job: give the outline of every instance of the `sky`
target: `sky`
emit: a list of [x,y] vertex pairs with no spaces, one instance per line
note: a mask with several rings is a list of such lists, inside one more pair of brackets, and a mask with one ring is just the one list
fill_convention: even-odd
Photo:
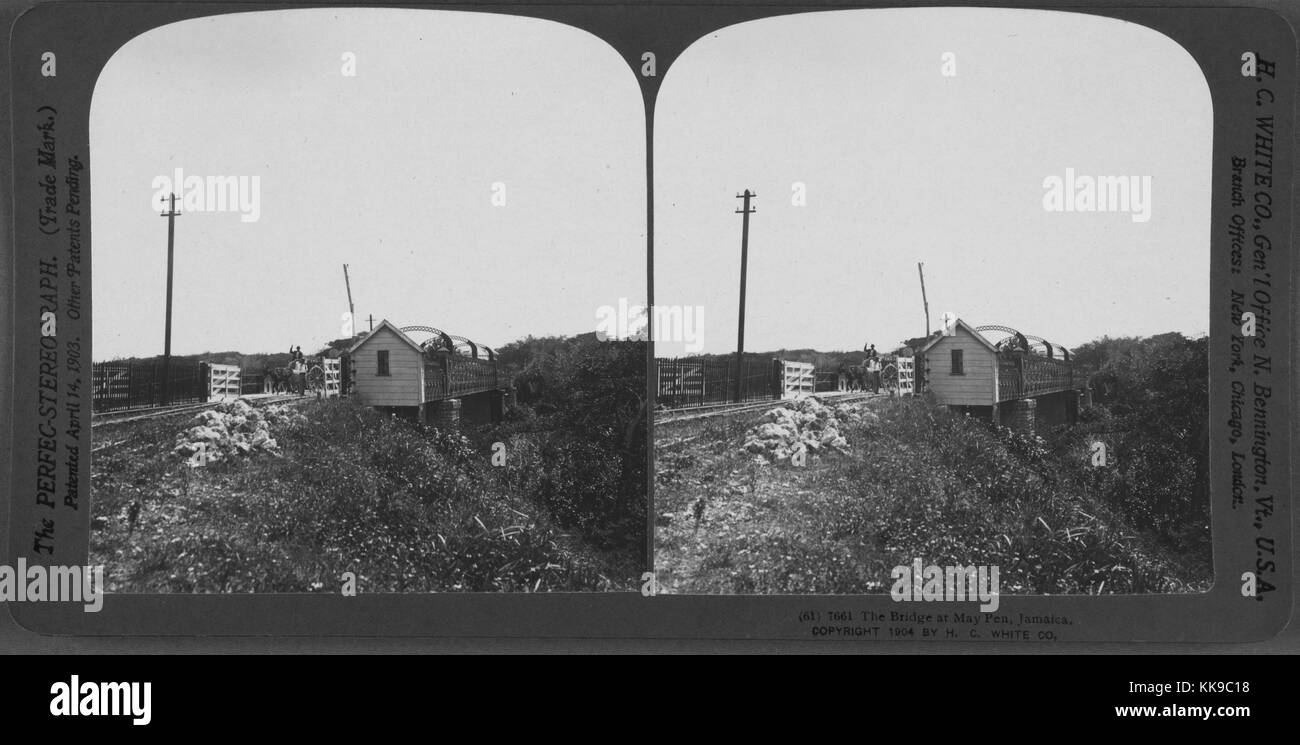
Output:
[[[576,334],[595,330],[599,307],[646,298],[645,115],[635,72],[611,47],[590,34],[561,24],[492,14],[390,9],[327,9],[260,12],[186,21],[152,30],[121,47],[100,75],[91,109],[94,359],[161,354],[164,335],[167,227],[153,201],[157,176],[187,175],[259,178],[257,221],[244,221],[236,211],[185,211],[176,219],[173,352],[313,350],[340,335],[348,305],[342,265],[347,262],[357,317],[436,327],[495,347],[527,335]],[[344,53],[354,54],[355,76],[344,75]]]
[[[1209,89],[1196,63],[1178,44],[1153,30],[1112,19],[1046,11],[949,8],[820,12],[749,22],[721,30],[691,45],[666,73],[655,109],[655,304],[702,307],[704,353],[735,350],[741,227],[739,191],[756,191],[749,238],[746,350],[813,347],[824,351],[861,349],[869,341],[886,350],[926,330],[916,263],[923,262],[932,329],[947,311],[974,325],[1006,325],[1071,347],[1104,335],[1203,334],[1209,329],[1209,225],[1212,112]],[[1047,212],[1044,181],[1071,168],[1079,175],[1151,177],[1151,219],[1139,224],[1128,213]],[[805,185],[806,205],[792,205],[796,181]],[[955,60],[956,76],[943,75],[944,54]]]

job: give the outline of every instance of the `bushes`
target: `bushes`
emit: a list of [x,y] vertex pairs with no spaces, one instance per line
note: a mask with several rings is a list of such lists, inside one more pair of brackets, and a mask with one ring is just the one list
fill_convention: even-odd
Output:
[[[181,458],[123,459],[111,476],[97,476],[96,510],[119,509],[135,473],[157,477],[145,494],[141,529],[130,536],[113,524],[96,538],[97,559],[108,565],[117,590],[187,592],[338,592],[344,571],[355,574],[360,592],[527,591],[631,589],[638,573],[622,557],[605,556],[563,531],[537,495],[511,489],[529,466],[528,457],[507,459],[508,468],[492,468],[488,451],[462,436],[381,414],[344,400],[308,403],[306,423],[278,433],[285,457],[248,459],[189,470]],[[149,432],[165,444],[175,433],[159,427]],[[524,439],[518,452],[530,451]]]
[[[928,408],[924,401],[904,400],[882,407],[882,425],[869,432],[850,432],[866,450],[849,468],[847,482],[865,511],[856,522],[877,525],[876,547],[889,557],[889,566],[908,563],[916,556],[937,564],[999,564],[1003,585],[1011,592],[1057,593],[1178,591],[1209,584],[1205,567],[1193,551],[1176,558],[1144,538],[1128,512],[1113,507],[1133,501],[1109,491],[1125,474],[1088,467],[1083,437],[1054,442],[939,411],[916,411]],[[1185,483],[1169,483],[1166,490],[1175,494]],[[910,458],[918,451],[931,455]]]
[[[664,481],[663,498],[671,501],[664,546],[673,571],[683,571],[690,591],[781,593],[866,593],[887,591],[891,568],[922,558],[928,565],[999,565],[1002,590],[1008,593],[1065,594],[1205,591],[1210,581],[1208,566],[1194,550],[1172,551],[1132,520],[1111,491],[1121,473],[1088,467],[1086,436],[1066,431],[1044,438],[992,427],[985,421],[951,414],[918,398],[879,403],[879,419],[844,428],[851,453],[805,469],[785,466],[756,467],[731,454],[707,467],[721,476],[716,488],[738,497],[712,496],[702,535],[683,533],[678,521],[696,495],[684,485],[704,476],[684,454],[671,462],[692,471]],[[747,468],[759,474],[745,487]],[[678,559],[679,550],[693,553],[693,559]]]
[[536,496],[560,526],[576,531],[597,550],[623,553],[630,565],[642,561],[646,543],[646,424],[645,379],[646,343],[638,342],[602,342],[581,338],[533,340],[528,344],[502,350],[502,358],[523,366],[516,376],[524,402],[512,409],[510,425],[517,431],[526,427],[537,446],[525,452],[526,467],[514,470],[513,488]]
[[360,410],[344,402],[322,406],[326,425],[330,406],[352,411],[358,426],[352,427],[345,417],[333,419],[344,429],[336,439],[315,429],[310,436],[332,440],[332,444],[307,450],[308,460],[276,475],[276,484],[289,485],[262,502],[264,524],[279,525],[281,533],[308,539],[312,546],[324,549],[340,546],[343,557],[366,568],[357,575],[395,591],[481,591],[598,589],[610,583],[589,555],[557,532],[536,493],[500,488],[520,481],[496,473],[501,470],[517,475],[531,470],[523,446],[507,460],[507,469],[492,468],[485,453],[462,435]]
[[[702,429],[702,437],[660,447],[656,515],[661,583],[681,592],[878,592],[894,566],[910,564],[916,557],[937,565],[998,564],[1003,592],[1053,594],[1201,592],[1212,582],[1207,465],[1206,341],[1170,334],[1146,339],[1106,340],[1081,348],[1073,359],[1083,371],[1095,371],[1096,403],[1081,410],[1079,424],[1028,434],[995,427],[984,419],[955,415],[926,397],[872,402],[879,419],[843,428],[849,447],[847,455],[812,462],[806,469],[779,465],[756,469],[737,452],[744,431],[720,426]],[[1092,466],[1092,442],[1107,444],[1107,465]],[[692,520],[693,505],[708,507],[702,522]]]
[[1082,346],[1076,353],[1079,366],[1092,371],[1090,380],[1096,394],[1096,404],[1081,413],[1081,433],[1098,432],[1107,445],[1111,463],[1101,486],[1113,505],[1137,527],[1152,534],[1165,548],[1193,557],[1207,565],[1210,560],[1208,465],[1208,340],[1171,333],[1143,338],[1104,339]]

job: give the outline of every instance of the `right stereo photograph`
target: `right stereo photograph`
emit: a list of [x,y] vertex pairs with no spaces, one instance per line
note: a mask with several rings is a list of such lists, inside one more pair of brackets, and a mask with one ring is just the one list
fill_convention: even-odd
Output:
[[666,71],[654,118],[655,303],[653,531],[658,591],[673,594],[893,594],[913,592],[911,583],[956,576],[981,596],[1204,593],[1213,585],[1210,524],[1208,383],[1212,103],[1203,71],[1180,45],[1154,30],[1120,20],[1052,11],[938,8],[817,12],[741,23],[697,40]]

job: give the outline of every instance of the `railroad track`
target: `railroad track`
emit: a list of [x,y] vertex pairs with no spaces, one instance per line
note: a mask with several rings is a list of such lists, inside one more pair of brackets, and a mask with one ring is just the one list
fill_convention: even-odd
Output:
[[[685,422],[720,416],[729,416],[779,407],[787,401],[781,400],[764,400],[764,401],[735,404],[718,404],[687,409],[677,409],[657,412],[654,421],[655,426]],[[817,398],[829,403],[847,403],[868,400],[884,396],[887,394],[856,393],[815,394]]]
[[[134,409],[92,415],[92,429],[109,424],[117,424],[191,414],[216,406],[223,401],[183,404],[145,409]],[[313,397],[301,397],[291,394],[260,396],[256,398],[242,397],[251,405],[256,406],[293,401],[306,400]]]

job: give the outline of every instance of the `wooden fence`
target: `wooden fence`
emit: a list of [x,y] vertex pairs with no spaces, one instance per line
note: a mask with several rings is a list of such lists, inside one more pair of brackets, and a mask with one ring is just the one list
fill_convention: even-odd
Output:
[[241,368],[237,366],[217,364],[204,364],[208,372],[208,400],[222,400],[230,398],[237,398],[242,394],[241,373]]
[[893,363],[897,371],[897,390],[899,395],[916,395],[916,373],[915,358],[898,356]]
[[815,393],[815,369],[813,363],[806,363],[781,360],[781,397],[787,399],[798,398]]
[[325,398],[341,396],[343,391],[342,378],[342,367],[341,360],[337,358],[324,358],[321,362],[324,373],[324,387],[323,394]]
[[[270,376],[262,372],[246,372],[238,366],[201,362],[173,360],[170,367],[169,404],[199,403],[232,399],[245,395],[270,393]],[[162,406],[162,364],[160,359],[139,362],[101,362],[92,365],[92,411],[99,413]],[[344,366],[339,358],[323,358],[318,362],[323,372],[322,390],[325,397],[344,396]],[[481,369],[465,370],[463,365],[452,362],[453,387],[475,384],[483,378]],[[489,378],[495,382],[495,368]]]

